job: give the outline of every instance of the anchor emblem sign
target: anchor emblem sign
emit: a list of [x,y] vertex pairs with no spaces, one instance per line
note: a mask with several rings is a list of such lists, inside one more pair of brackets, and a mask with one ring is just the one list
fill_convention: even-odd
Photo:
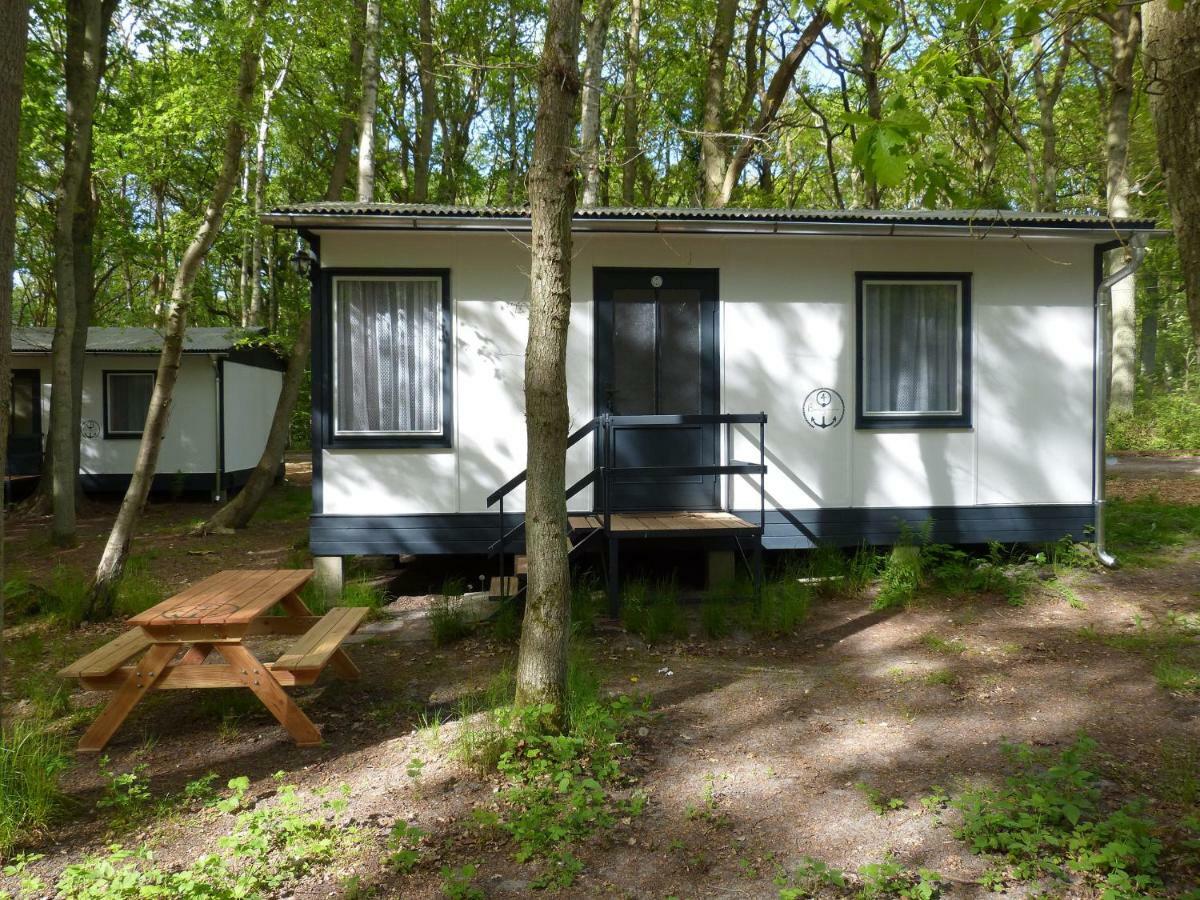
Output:
[[819,388],[810,392],[803,403],[803,416],[805,420],[811,427],[822,430],[834,427],[841,423],[845,414],[845,405],[843,399],[839,393],[831,388]]

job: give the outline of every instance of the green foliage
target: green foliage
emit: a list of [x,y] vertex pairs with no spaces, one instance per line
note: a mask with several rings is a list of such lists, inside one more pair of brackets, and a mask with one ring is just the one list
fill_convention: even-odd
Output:
[[167,596],[160,582],[149,572],[149,560],[143,555],[131,555],[126,563],[126,567],[120,582],[114,606],[115,613],[120,617],[127,617],[135,615],[162,601]]
[[[63,896],[92,900],[122,900],[144,897],[160,897],[232,900],[276,895],[284,886],[299,882],[316,869],[328,865],[352,850],[358,839],[357,831],[335,822],[345,810],[345,789],[335,798],[322,800],[319,815],[306,813],[294,786],[281,784],[273,801],[238,814],[232,829],[217,840],[217,851],[203,855],[181,870],[164,870],[155,865],[152,853],[146,847],[132,850],[113,845],[105,855],[94,856],[65,867],[55,886]],[[237,805],[222,800],[221,812],[233,812],[240,805],[248,780],[236,779],[230,782]]]
[[1168,503],[1153,497],[1145,499],[1129,500],[1114,499],[1108,502],[1106,523],[1109,546],[1119,556],[1128,556],[1135,559],[1153,551],[1181,545],[1194,539],[1196,534],[1200,534],[1200,506]]
[[478,874],[478,866],[474,864],[466,864],[460,867],[443,866],[440,872],[442,880],[442,894],[449,900],[484,900],[486,894],[473,883]]
[[429,608],[429,617],[432,639],[435,646],[444,646],[458,641],[472,633],[473,625],[468,619],[463,603],[461,589],[454,593],[455,587],[451,585],[444,585],[441,594],[434,598]]
[[119,825],[131,824],[147,812],[153,799],[145,772],[149,767],[141,763],[128,772],[120,773],[108,768],[110,760],[108,756],[102,756],[99,762],[100,771],[105,780],[104,794],[96,801],[96,808],[107,811]]
[[1159,686],[1173,693],[1186,694],[1195,694],[1200,693],[1200,668],[1182,663],[1171,656],[1165,656],[1156,663],[1154,671],[1154,677]]
[[823,861],[812,857],[802,857],[798,864],[790,872],[782,872],[775,879],[775,884],[779,889],[778,900],[805,900],[810,897],[817,896],[822,889],[846,890],[848,886],[847,876],[842,870],[832,867]]
[[923,868],[914,873],[906,869],[895,859],[890,857],[882,862],[866,864],[857,871],[860,885],[858,896],[867,900],[875,898],[901,898],[905,900],[932,900],[940,895],[945,879],[936,872]]
[[864,782],[859,782],[854,785],[863,795],[869,807],[878,815],[883,816],[890,812],[902,809],[906,806],[905,799],[897,797],[888,797],[879,789]]
[[13,846],[46,828],[62,805],[64,798],[59,786],[59,776],[70,764],[63,739],[46,721],[38,719],[18,719],[4,724],[0,732],[0,858],[5,858]]
[[663,580],[652,582],[641,580],[625,585],[621,613],[622,621],[627,630],[638,635],[649,644],[656,644],[665,640],[685,637],[687,633],[686,621],[678,602],[678,589],[673,580]]
[[394,824],[389,835],[387,863],[393,870],[404,873],[411,871],[419,863],[421,843],[428,834],[421,829],[401,820]]
[[1009,745],[1004,749],[1018,768],[998,790],[984,789],[968,791],[954,803],[963,814],[958,834],[977,853],[996,854],[1008,862],[1010,877],[1022,881],[1045,875],[1065,878],[1071,871],[1097,885],[1107,898],[1138,897],[1161,885],[1157,870],[1161,844],[1154,834],[1155,822],[1144,814],[1140,803],[1130,803],[1115,809],[1103,799],[1100,777],[1086,767],[1097,746],[1093,740],[1082,736],[1056,758],[1026,745]]
[[1136,398],[1132,415],[1111,415],[1108,425],[1108,448],[1112,451],[1146,451],[1162,453],[1195,453],[1200,447],[1200,391],[1187,391],[1167,392],[1155,391],[1143,392]]

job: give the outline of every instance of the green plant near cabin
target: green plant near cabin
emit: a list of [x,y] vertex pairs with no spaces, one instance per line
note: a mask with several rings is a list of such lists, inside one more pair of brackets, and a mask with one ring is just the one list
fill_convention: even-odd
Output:
[[404,873],[412,871],[420,860],[422,840],[429,835],[425,831],[400,819],[393,825],[387,843],[388,850],[387,863],[393,870]]
[[459,867],[443,866],[440,871],[442,882],[441,886],[442,894],[449,900],[482,900],[486,896],[483,890],[473,883],[478,875],[479,869],[477,864],[469,863]]
[[429,608],[429,619],[433,644],[439,647],[453,643],[473,633],[473,625],[468,619],[462,600],[462,590],[456,586],[448,584],[443,586],[442,593],[434,598]]
[[1111,415],[1108,425],[1107,444],[1110,451],[1194,452],[1200,445],[1200,390],[1164,391],[1148,389],[1139,390],[1132,415]]
[[687,627],[684,615],[678,601],[678,588],[673,580],[646,581],[638,580],[625,586],[621,612],[622,621],[627,630],[639,636],[649,644],[656,644],[668,639],[677,639],[687,636]]
[[65,798],[59,787],[59,777],[70,765],[64,739],[45,719],[31,718],[14,720],[0,727],[0,857],[5,857],[16,844],[48,827],[62,807]]
[[1113,499],[1107,504],[1106,525],[1109,548],[1126,562],[1144,562],[1158,550],[1182,545],[1193,540],[1200,531],[1200,505],[1166,503],[1156,496],[1134,500]]
[[1090,738],[1082,737],[1056,757],[1025,745],[1007,745],[1004,751],[1017,767],[1000,788],[968,790],[955,803],[963,818],[956,835],[967,842],[974,853],[997,855],[1007,862],[1011,879],[1022,881],[1046,875],[1063,879],[1073,872],[1092,884],[1108,898],[1142,897],[1162,886],[1157,867],[1162,847],[1155,834],[1155,822],[1144,814],[1141,802],[1132,802],[1116,808],[1103,800],[1100,777],[1087,767],[1098,745]]

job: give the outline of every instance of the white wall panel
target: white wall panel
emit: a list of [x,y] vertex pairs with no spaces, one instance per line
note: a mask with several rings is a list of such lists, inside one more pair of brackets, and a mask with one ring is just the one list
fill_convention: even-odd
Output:
[[282,384],[283,373],[278,370],[245,365],[227,360],[224,365],[225,468],[228,473],[254,468],[258,464],[267,440]]

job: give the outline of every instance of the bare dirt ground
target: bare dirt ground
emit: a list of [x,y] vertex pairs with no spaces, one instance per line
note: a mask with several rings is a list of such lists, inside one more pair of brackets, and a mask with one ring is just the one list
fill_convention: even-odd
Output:
[[[1200,696],[1168,693],[1154,681],[1154,658],[1103,642],[1200,610],[1200,534],[1195,541],[1146,566],[1069,576],[1081,605],[1044,595],[1017,609],[998,597],[926,598],[903,612],[876,613],[862,597],[819,602],[796,636],[774,642],[693,638],[653,648],[605,621],[584,644],[610,692],[649,697],[651,714],[628,735],[635,749],[626,766],[650,798],[646,810],[574,848],[585,871],[561,897],[777,897],[773,875],[809,856],[850,871],[893,854],[905,867],[934,869],[948,880],[947,897],[986,897],[978,880],[988,864],[952,835],[956,812],[921,805],[936,787],[953,795],[967,785],[993,780],[1008,767],[1001,745],[1018,740],[1060,750],[1084,732],[1099,741],[1101,770],[1115,799],[1147,795],[1160,822],[1175,822],[1195,800],[1200,771]],[[351,648],[365,676],[354,684],[328,679],[295,694],[327,738],[322,749],[296,750],[268,716],[240,697],[170,692],[149,697],[110,745],[111,768],[122,772],[144,764],[156,796],[178,792],[187,781],[212,770],[224,780],[247,774],[254,795],[269,795],[277,770],[304,791],[348,786],[347,822],[364,830],[363,850],[327,873],[295,887],[295,897],[342,896],[352,874],[377,897],[441,897],[441,865],[477,864],[476,884],[490,897],[522,896],[530,892],[531,867],[514,862],[512,844],[480,835],[467,824],[472,809],[494,805],[494,784],[465,770],[449,753],[457,724],[421,729],[431,715],[482,689],[513,657],[514,647],[478,635],[441,650],[430,643],[376,638]],[[63,867],[116,841],[151,846],[160,865],[185,864],[213,845],[230,818],[186,804],[129,834],[115,834],[94,804],[104,783],[95,759],[79,759],[64,781],[77,806],[70,819],[33,843],[46,856],[30,868],[50,884]],[[170,564],[166,577],[193,579],[267,547],[287,548],[303,522],[202,542],[217,553]],[[1115,473],[1111,492],[1127,497],[1159,495],[1169,483],[1178,502],[1200,502],[1200,477],[1172,470]],[[389,828],[402,819],[428,832],[423,858],[411,875],[391,874],[378,861]],[[1170,897],[1200,883],[1200,860],[1177,853],[1164,861]],[[879,814],[860,784],[904,801],[902,808]],[[165,512],[157,523],[164,546],[175,547]],[[78,692],[72,702],[89,705],[100,698]],[[1059,896],[1092,896],[1072,888]]]

